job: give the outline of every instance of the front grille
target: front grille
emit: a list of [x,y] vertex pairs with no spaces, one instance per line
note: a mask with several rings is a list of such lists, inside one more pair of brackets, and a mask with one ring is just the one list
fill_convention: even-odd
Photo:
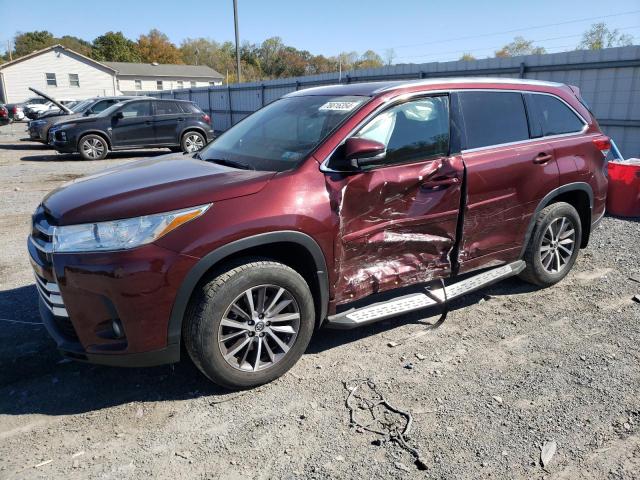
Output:
[[30,239],[31,243],[36,247],[40,259],[44,264],[51,265],[51,257],[54,228],[51,223],[51,217],[46,213],[42,207],[39,207],[34,214]]
[[53,315],[53,319],[59,333],[71,340],[77,340],[78,338],[65,306],[57,283],[48,281],[37,274],[35,274],[37,290],[46,308],[50,310]]

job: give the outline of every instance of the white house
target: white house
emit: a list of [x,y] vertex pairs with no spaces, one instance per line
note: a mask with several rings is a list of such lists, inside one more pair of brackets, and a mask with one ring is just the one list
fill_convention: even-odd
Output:
[[19,103],[33,96],[28,87],[33,87],[57,99],[82,99],[90,97],[140,93],[146,91],[168,90],[186,88],[191,88],[222,84],[222,75],[209,67],[205,66],[154,64],[115,62],[99,62],[59,45],[55,45],[0,65],[0,103]]
[[217,85],[221,85],[223,76],[208,66],[161,64],[132,63],[120,62],[102,62],[107,66],[117,71],[117,87],[123,93],[129,95],[147,91],[184,89]]
[[10,62],[0,65],[0,102],[7,103],[18,103],[35,96],[28,88],[33,87],[58,99],[79,99],[97,96],[117,95],[116,71],[110,67],[58,45],[28,54]]

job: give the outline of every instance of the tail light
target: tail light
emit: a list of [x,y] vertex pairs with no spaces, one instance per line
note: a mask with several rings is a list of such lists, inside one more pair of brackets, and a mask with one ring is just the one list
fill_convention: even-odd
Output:
[[202,120],[208,124],[211,124],[211,119],[209,115],[205,114],[202,116]]
[[8,116],[8,113],[6,109],[4,108],[0,108],[0,117],[4,117]]
[[608,154],[611,148],[611,142],[609,138],[607,137],[603,137],[599,138],[593,139],[593,143],[596,148],[606,157]]

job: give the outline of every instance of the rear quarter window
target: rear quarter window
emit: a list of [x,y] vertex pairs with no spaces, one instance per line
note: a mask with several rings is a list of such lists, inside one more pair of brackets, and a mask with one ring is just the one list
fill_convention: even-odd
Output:
[[545,136],[579,132],[583,129],[584,125],[583,121],[563,102],[559,99],[551,95],[535,94],[529,94],[528,104],[532,106],[533,114],[533,118],[532,123],[536,124],[535,129]]
[[187,102],[180,102],[178,104],[183,111],[184,113],[195,114],[202,114],[203,112],[198,106],[193,103]]
[[463,118],[466,137],[465,148],[470,149],[515,142],[529,139],[529,131],[523,98],[519,92],[481,92],[463,92],[459,93],[460,106]]

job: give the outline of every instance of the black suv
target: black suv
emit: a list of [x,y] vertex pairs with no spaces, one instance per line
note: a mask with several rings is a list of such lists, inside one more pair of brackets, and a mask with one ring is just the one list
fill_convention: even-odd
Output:
[[31,139],[37,141],[47,143],[49,129],[55,124],[59,122],[97,114],[109,107],[113,105],[137,97],[125,97],[119,96],[117,97],[96,97],[81,101],[75,105],[67,109],[44,114],[35,120],[31,120],[28,124],[28,131]]
[[213,130],[210,117],[191,101],[165,100],[144,98],[131,100],[115,104],[96,115],[57,123],[49,130],[48,143],[59,152],[70,153],[78,152],[86,160],[104,159],[109,151],[143,148],[168,147],[174,151],[195,152],[204,147],[213,137]]

